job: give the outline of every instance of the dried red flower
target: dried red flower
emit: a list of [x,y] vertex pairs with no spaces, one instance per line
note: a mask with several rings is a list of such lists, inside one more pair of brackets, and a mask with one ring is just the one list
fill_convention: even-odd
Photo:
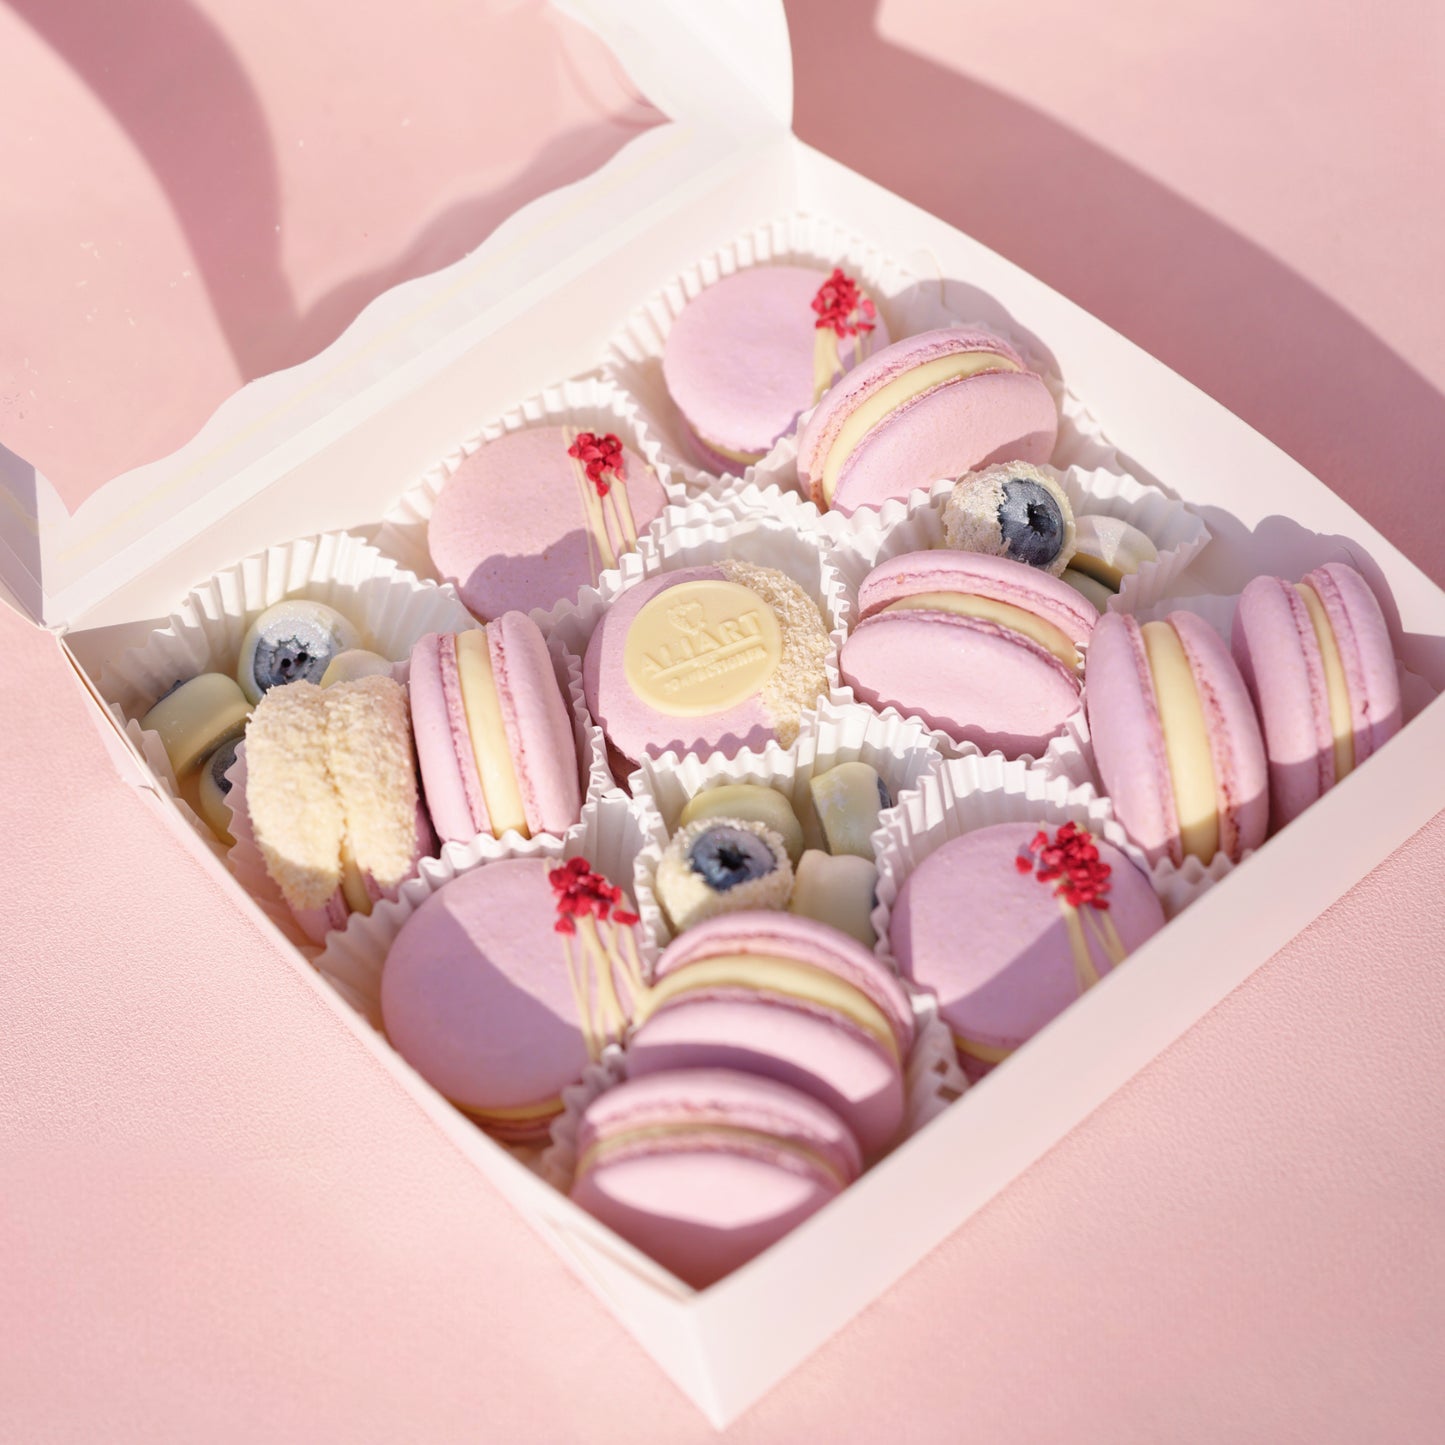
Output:
[[830,327],[839,338],[870,332],[875,328],[876,307],[873,302],[862,294],[856,281],[836,267],[828,280],[820,287],[811,304],[818,318],[815,322],[815,329]]
[[623,481],[625,477],[622,443],[617,435],[610,433],[600,435],[590,432],[581,432],[568,449],[568,455],[582,462],[586,476],[592,482],[599,496],[605,498],[611,490],[610,472],[612,480]]
[[1051,841],[1046,830],[1040,830],[1014,860],[1020,873],[1034,872],[1040,882],[1059,882],[1053,892],[1073,907],[1091,906],[1101,911],[1108,911],[1111,866],[1102,861],[1094,837],[1072,821],[1060,826]]
[[634,925],[639,922],[639,916],[618,906],[623,900],[622,890],[594,871],[586,858],[574,857],[552,871],[548,878],[556,895],[557,919],[553,928],[560,933],[573,934],[576,930],[576,918],[591,916],[623,926]]

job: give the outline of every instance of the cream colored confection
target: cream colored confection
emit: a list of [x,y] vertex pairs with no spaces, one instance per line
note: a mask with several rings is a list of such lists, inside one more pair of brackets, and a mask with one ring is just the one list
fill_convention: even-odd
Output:
[[[792,890],[793,870],[781,836],[763,823],[741,818],[704,817],[676,831],[658,866],[655,883],[657,898],[675,931],[680,932],[714,915],[753,909],[785,910]],[[768,874],[738,883],[722,892],[711,886],[692,865],[691,856],[693,845],[703,834],[722,824],[756,835],[772,853],[775,867]]]
[[878,826],[878,816],[884,804],[879,774],[872,766],[860,760],[842,764],[812,778],[809,785],[814,805],[830,854],[850,854],[872,859],[871,835]]
[[761,823],[779,835],[794,866],[804,851],[803,830],[790,801],[775,789],[761,785],[745,783],[730,783],[708,788],[694,796],[683,809],[679,819],[679,826],[684,828],[700,819],[731,818]]
[[830,855],[819,850],[807,850],[802,856],[796,869],[789,911],[833,926],[871,949],[877,941],[871,920],[877,880],[877,869],[872,859],[850,854]]
[[946,544],[950,549],[1004,556],[1009,554],[1002,535],[999,519],[1004,500],[1004,484],[1012,480],[1034,481],[1056,501],[1064,524],[1064,535],[1057,555],[1049,565],[1039,569],[1059,577],[1070,564],[1076,544],[1076,523],[1068,496],[1052,469],[1019,462],[1011,462],[991,466],[966,474],[957,481],[942,509]]
[[[1158,552],[1152,540],[1138,528],[1120,518],[1098,514],[1087,514],[1077,518],[1075,523],[1074,554],[1069,562],[1069,569],[1095,581],[1116,594],[1125,576],[1138,571],[1145,563],[1157,560]],[[1078,588],[1078,579],[1065,577]],[[1087,597],[1092,595],[1080,587]]]
[[141,720],[141,728],[159,733],[174,773],[180,778],[205,759],[224,742],[240,734],[245,727],[250,705],[234,678],[219,673],[204,673],[185,682],[155,704]]

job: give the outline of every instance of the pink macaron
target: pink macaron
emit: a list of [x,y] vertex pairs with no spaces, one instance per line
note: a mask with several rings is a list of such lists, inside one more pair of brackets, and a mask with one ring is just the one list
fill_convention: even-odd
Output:
[[1141,624],[1129,614],[1110,614],[1101,618],[1090,643],[1085,680],[1086,711],[1098,771],[1121,824],[1153,863],[1166,858],[1178,865],[1191,855],[1208,865],[1219,851],[1236,861],[1265,840],[1269,808],[1265,752],[1259,726],[1246,685],[1221,636],[1193,612],[1177,611],[1164,620]]
[[1376,596],[1364,578],[1350,566],[1332,562],[1309,573],[1296,585],[1276,577],[1258,577],[1248,584],[1240,597],[1233,628],[1233,653],[1257,706],[1268,756],[1273,827],[1285,825],[1374,752],[1401,728],[1402,709],[1398,670],[1388,627]]
[[940,1015],[951,1029],[964,1071],[976,1078],[1006,1058],[1163,926],[1165,914],[1147,876],[1116,848],[1071,823],[1056,829],[1032,821],[1004,823],[978,829],[947,841],[906,878],[890,916],[889,937],[903,974],[938,996]]
[[543,1139],[562,1108],[562,1089],[578,1081],[587,1065],[623,1035],[627,1003],[642,986],[635,924],[619,887],[592,870],[584,860],[505,859],[454,878],[424,902],[403,924],[386,957],[381,980],[381,1010],[389,1042],[426,1080],[492,1134],[511,1143]]
[[562,425],[512,431],[487,443],[466,459],[440,490],[428,526],[428,548],[438,576],[455,583],[468,608],[486,621],[508,610],[546,609],[597,582],[603,570],[612,569],[665,507],[668,499],[653,471],[613,433]]
[[653,986],[638,1010],[639,1023],[627,1047],[630,1077],[685,1068],[717,1067],[764,1075],[818,1098],[844,1121],[870,1159],[896,1144],[904,1121],[906,1062],[913,1043],[914,1023],[908,997],[896,978],[860,943],[826,924],[783,912],[753,911],[718,916],[689,929],[669,946],[656,966]]
[[1092,604],[1068,584],[1024,563],[992,555],[940,550],[905,554],[882,563],[862,582],[858,597],[860,620],[841,650],[840,671],[861,701],[877,708],[892,707],[954,737],[1009,756],[1038,755],[1080,705],[1082,652],[1099,617]]
[[713,283],[691,300],[673,323],[665,344],[662,372],[669,392],[688,427],[695,455],[707,469],[738,475],[762,458],[780,438],[791,434],[801,413],[811,408],[843,372],[888,343],[888,333],[874,302],[839,268],[831,272],[788,264],[747,267]]
[[413,649],[410,666],[410,698],[417,753],[427,804],[437,833],[443,841],[469,841],[477,835],[560,833],[577,821],[581,806],[579,759],[569,706],[561,691],[541,630],[522,612],[508,612],[473,633],[425,635]]
[[583,1114],[578,1134],[578,1165],[570,1196],[576,1203],[692,1287],[705,1289],[762,1252],[837,1196],[861,1171],[859,1148],[844,1124],[818,1101],[773,1080],[724,1070],[698,1069],[634,1079],[598,1096]]
[[585,697],[592,715],[605,732],[615,775],[624,780],[641,758],[670,752],[720,752],[730,757],[743,748],[761,749],[773,737],[788,745],[797,734],[802,714],[827,691],[826,665],[831,649],[827,627],[816,603],[799,584],[779,571],[730,558],[648,577],[624,591],[604,613],[587,645],[583,670]]
[[818,506],[847,515],[861,507],[875,507],[944,478],[954,478],[998,462],[1047,463],[1054,452],[1059,416],[1050,389],[1009,343],[984,331],[950,327],[907,338],[874,353],[828,392],[798,434],[799,484]]

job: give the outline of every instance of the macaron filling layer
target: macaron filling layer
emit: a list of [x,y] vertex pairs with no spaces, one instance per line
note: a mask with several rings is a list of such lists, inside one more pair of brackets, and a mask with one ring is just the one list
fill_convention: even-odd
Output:
[[1355,758],[1352,708],[1345,671],[1337,641],[1322,601],[1313,587],[1306,582],[1294,584],[1308,612],[1319,648],[1324,672],[1334,756],[1335,780],[1339,781],[1353,770]]
[[943,385],[986,372],[1005,371],[1016,372],[1022,369],[1018,363],[1000,353],[982,350],[942,356],[914,367],[864,398],[851,412],[832,441],[822,468],[821,483],[824,499],[831,504],[839,477],[856,448],[873,428],[911,401]]
[[458,677],[469,733],[491,830],[498,836],[510,828],[529,836],[527,819],[495,679],[489,642],[485,631],[475,630],[457,634],[455,642]]
[[841,1190],[849,1184],[853,1176],[828,1157],[795,1139],[787,1139],[741,1126],[712,1122],[685,1122],[643,1124],[607,1139],[599,1139],[590,1144],[579,1159],[576,1172],[579,1177],[604,1163],[613,1162],[641,1153],[648,1154],[660,1143],[671,1153],[724,1151],[752,1156],[782,1167],[801,1167],[802,1172],[817,1174]]
[[1183,851],[1207,862],[1214,857],[1219,845],[1218,794],[1209,733],[1192,668],[1176,631],[1166,621],[1153,621],[1141,627],[1169,769]]
[[728,954],[702,958],[660,978],[645,997],[634,1018],[638,1027],[670,1002],[695,993],[729,991],[770,994],[798,1001],[801,1005],[840,1016],[876,1042],[896,1061],[901,1062],[901,1051],[893,1028],[884,1012],[853,985],[831,973],[794,960],[762,954]]
[[986,620],[1030,638],[1066,665],[1077,670],[1081,665],[1081,656],[1071,640],[1058,628],[1036,614],[996,599],[972,594],[952,592],[915,593],[886,605],[882,610],[886,612],[914,610],[940,611]]

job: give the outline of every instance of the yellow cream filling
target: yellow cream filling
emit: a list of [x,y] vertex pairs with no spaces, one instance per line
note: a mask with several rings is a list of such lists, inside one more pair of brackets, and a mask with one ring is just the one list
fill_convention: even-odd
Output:
[[836,436],[826,457],[821,478],[824,499],[831,503],[839,474],[863,437],[876,425],[907,402],[938,385],[988,371],[1019,371],[1018,364],[997,353],[981,351],[944,356],[913,368],[864,399],[850,414]]
[[353,912],[369,915],[372,909],[373,902],[362,873],[355,860],[348,842],[343,842],[341,856],[341,889],[349,909]]
[[988,1045],[970,1040],[954,1033],[953,1040],[957,1051],[981,1062],[994,1065],[1001,1063],[1015,1051],[1013,1047]]
[[478,629],[457,634],[456,651],[460,687],[468,727],[492,832],[499,837],[508,828],[529,835],[525,814],[495,683],[486,633]]
[[1320,650],[1324,669],[1333,742],[1336,782],[1351,772],[1354,764],[1353,725],[1348,688],[1337,642],[1320,598],[1312,587],[1304,583],[1297,583],[1296,588],[1307,608]]
[[662,1141],[705,1134],[709,1140],[732,1140],[739,1144],[761,1146],[766,1153],[784,1153],[814,1166],[842,1189],[850,1182],[827,1158],[797,1141],[742,1127],[712,1122],[658,1123],[635,1128],[613,1138],[596,1142],[581,1155],[575,1171],[579,1177],[596,1166],[599,1162],[640,1142]]
[[458,1103],[459,1108],[470,1117],[484,1124],[488,1123],[499,1124],[524,1123],[546,1119],[562,1112],[564,1106],[563,1099],[559,1096],[542,1103],[503,1108],[480,1109]]
[[1218,849],[1218,815],[1217,792],[1207,728],[1192,671],[1179,636],[1166,621],[1154,621],[1141,627],[1165,744],[1183,850],[1208,864]]
[[990,621],[1030,638],[1072,669],[1081,664],[1077,649],[1064,632],[1044,619],[1022,608],[993,599],[970,594],[950,592],[918,593],[888,605],[883,611],[926,609],[943,611]]
[[691,963],[657,981],[636,1011],[635,1022],[638,1026],[670,1001],[696,991],[731,988],[765,991],[802,1000],[838,1013],[877,1040],[897,1061],[900,1057],[897,1040],[885,1014],[853,985],[824,971],[796,961],[763,955],[720,955]]

